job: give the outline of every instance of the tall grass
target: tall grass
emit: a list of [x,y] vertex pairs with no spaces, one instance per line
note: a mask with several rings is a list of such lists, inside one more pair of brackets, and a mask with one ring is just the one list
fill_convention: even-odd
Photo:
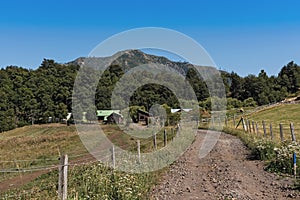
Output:
[[[158,178],[157,173],[130,174],[121,172],[118,172],[106,167],[99,163],[94,163],[94,164],[72,167],[70,168],[68,176],[68,199],[112,199],[124,199],[128,200],[135,199],[147,199],[148,197],[149,191]],[[18,189],[12,190],[0,195],[1,199],[18,199],[22,200],[33,199],[57,199],[57,187],[58,173],[56,169],[50,173],[42,175],[34,181]]]

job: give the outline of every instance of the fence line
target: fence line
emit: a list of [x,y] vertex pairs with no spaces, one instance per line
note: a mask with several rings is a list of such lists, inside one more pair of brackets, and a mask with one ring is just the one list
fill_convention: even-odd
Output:
[[[4,160],[0,161],[0,163],[3,163],[3,167],[4,165],[11,163],[18,166],[14,167],[4,168],[0,169],[0,173],[6,174],[7,173],[23,173],[39,171],[43,171],[58,170],[59,176],[57,184],[57,193],[60,199],[67,199],[67,193],[66,195],[67,187],[67,175],[68,167],[75,167],[100,162],[97,160],[89,160],[92,158],[80,159],[78,161],[79,163],[71,163],[67,160],[70,158],[74,159],[74,162],[77,160],[73,158],[79,158],[90,154],[89,152],[80,151],[80,154],[70,155],[65,154],[59,158],[55,159],[36,159]],[[177,127],[167,128],[162,127],[161,131],[157,133],[153,134],[152,140],[151,137],[143,140],[136,140],[135,144],[137,148],[133,148],[132,144],[128,144],[116,147],[120,148],[131,148],[132,150],[136,149],[137,158],[137,162],[141,165],[141,147],[153,145],[154,149],[158,150],[160,148],[167,146],[168,140],[170,141],[177,137],[181,134],[180,125],[175,126]],[[111,160],[113,168],[115,167],[117,162],[116,161],[118,153],[117,149],[113,145],[111,149],[110,156],[108,149],[91,152],[92,155],[97,156],[102,154],[105,155],[100,158],[104,159]],[[35,162],[36,167],[19,167],[18,163],[22,163],[25,162],[24,166],[27,166],[26,162]],[[44,165],[48,162],[57,162],[56,164],[50,165]],[[216,123],[220,123],[220,119],[216,119]],[[146,152],[149,150],[147,147]]]
[[[297,133],[300,132],[300,123],[295,123],[291,122],[287,123],[279,123],[276,125],[272,122],[265,120],[260,121],[256,121],[241,114],[237,115],[233,114],[235,115],[223,117],[222,122],[223,122],[223,126],[242,130],[247,133],[260,137],[267,138],[274,141],[279,140],[280,142],[287,141],[292,141],[297,142]],[[203,127],[212,128],[220,128],[220,125],[213,120],[213,118],[204,118],[200,123]],[[239,121],[236,120],[239,119]],[[213,117],[216,118],[218,117]]]

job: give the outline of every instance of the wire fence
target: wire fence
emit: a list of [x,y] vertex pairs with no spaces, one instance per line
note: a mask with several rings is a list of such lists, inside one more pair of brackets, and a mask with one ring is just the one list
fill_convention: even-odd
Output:
[[250,114],[256,111],[250,111],[247,115],[243,113],[231,115],[232,116],[224,116],[220,117],[216,116],[209,118],[202,119],[198,126],[205,128],[209,128],[221,130],[224,127],[241,130],[254,136],[272,140],[277,143],[288,141],[293,141],[297,142],[297,138],[299,138],[300,128],[300,122],[293,123],[295,122],[286,122],[288,121],[280,122],[274,122],[270,120],[264,120],[258,121],[252,118]]
[[[36,176],[49,173],[58,173],[61,166],[61,158],[59,155],[48,158],[42,159],[32,159],[0,160],[0,188],[1,190],[1,182],[9,185],[10,183],[15,184],[15,182],[22,182],[15,185],[10,185],[13,187],[7,187],[2,191],[0,190],[0,199],[25,199],[30,198],[36,191],[36,187],[33,183],[31,187],[22,189],[27,183],[27,176],[33,177],[32,173],[37,173]],[[169,142],[175,138],[178,133],[176,127],[169,127],[147,138],[139,139],[139,146],[137,140],[135,139],[129,144],[117,145],[118,148],[126,150],[130,149],[132,152],[137,154],[137,160],[138,158],[138,153],[144,153],[154,151],[164,147]],[[118,156],[118,152],[111,152],[111,154],[107,153],[107,149],[102,149],[98,150],[96,149],[90,152],[84,151],[86,150],[74,152],[68,155],[70,161],[63,166],[68,166],[71,172],[81,167],[101,163],[96,158],[99,156],[102,162],[105,160],[112,163],[117,162],[112,159],[123,159]],[[53,187],[53,183],[49,182],[48,188],[43,187],[43,190],[50,190],[54,193],[57,193],[58,185],[58,181]]]
[[[241,113],[229,116],[222,116],[202,119],[197,122],[197,127],[202,127],[221,128],[221,126],[243,130],[245,133],[254,134],[259,137],[263,137],[278,142],[282,142],[288,140],[293,141],[297,141],[298,136],[298,132],[300,132],[300,123],[291,123],[285,122],[279,123],[275,123],[268,120],[258,121],[245,117],[256,112],[278,105],[278,103],[261,107]],[[39,159],[2,160],[0,160],[0,182],[9,181],[9,179],[26,179],[26,175],[30,173],[40,172],[40,174],[43,174],[51,172],[57,173],[62,166],[61,161],[62,157],[58,154],[57,157],[51,155],[51,158]],[[130,150],[138,154],[138,152],[150,152],[162,148],[175,138],[178,133],[179,127],[172,127],[158,133],[147,139],[141,139],[139,146],[137,140],[133,140],[131,144],[126,144],[118,146],[118,148]],[[70,160],[67,164],[63,164],[63,167],[68,166],[71,171],[78,167],[87,166],[99,163],[99,162],[95,157],[99,156],[104,160],[106,160],[114,165],[114,160],[116,157],[115,152],[111,152],[111,154],[107,154],[107,149],[95,150],[90,153],[85,150],[73,152],[67,155]],[[21,196],[26,198],[35,192],[34,188],[18,190],[18,193],[10,192],[0,191],[0,199],[17,199]],[[56,184],[50,183],[43,188],[43,190],[50,190],[56,194],[58,182],[54,183]],[[20,184],[21,188],[23,184]]]

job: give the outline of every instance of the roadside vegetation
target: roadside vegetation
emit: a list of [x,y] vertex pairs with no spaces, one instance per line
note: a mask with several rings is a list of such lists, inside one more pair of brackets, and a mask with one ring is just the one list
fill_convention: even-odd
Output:
[[[251,151],[252,153],[250,159],[257,159],[262,160],[266,162],[265,170],[276,173],[284,175],[293,176],[294,174],[293,154],[295,153],[297,157],[296,164],[299,168],[300,164],[300,144],[296,141],[292,141],[289,127],[289,123],[292,122],[294,123],[296,139],[300,137],[300,126],[299,118],[297,114],[300,110],[300,104],[283,104],[261,110],[262,111],[254,112],[243,117],[252,121],[258,122],[265,121],[268,125],[273,122],[273,128],[274,140],[271,139],[269,126],[267,126],[266,131],[266,136],[265,138],[262,129],[258,134],[254,132],[250,133],[244,131],[241,124],[238,128],[232,126],[233,121],[229,121],[229,126],[224,128],[223,131],[233,135],[238,136]],[[279,123],[285,125],[283,130],[284,136],[284,140],[282,143],[279,139]],[[296,174],[296,179],[295,189],[300,189],[298,186],[300,182],[298,178],[300,177],[300,172],[297,167]]]

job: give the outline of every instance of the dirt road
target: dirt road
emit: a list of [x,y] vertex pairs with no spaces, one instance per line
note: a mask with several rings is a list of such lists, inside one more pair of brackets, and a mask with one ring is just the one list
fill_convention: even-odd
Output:
[[195,141],[182,157],[171,166],[169,173],[165,174],[160,184],[153,188],[152,199],[170,199],[174,200],[178,199],[182,200],[195,199],[211,200],[222,199],[252,200],[269,199],[300,199],[300,192],[292,190],[294,182],[292,178],[284,178],[269,172],[264,171],[264,162],[256,160],[249,160],[250,152],[237,137],[222,133],[218,142],[212,151],[204,159],[199,159],[198,154],[199,149],[206,132],[199,131]]

